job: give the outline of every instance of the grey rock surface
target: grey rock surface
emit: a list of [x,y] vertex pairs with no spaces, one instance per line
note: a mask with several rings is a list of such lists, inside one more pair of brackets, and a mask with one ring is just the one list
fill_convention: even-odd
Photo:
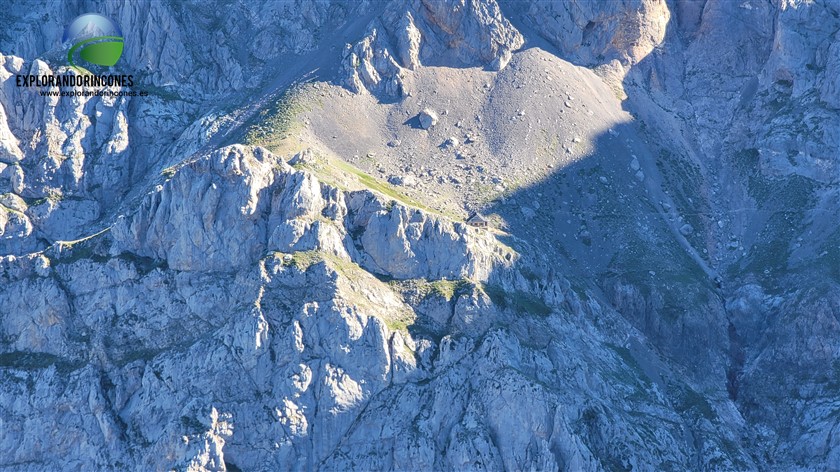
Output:
[[407,73],[423,65],[457,67],[484,66],[497,71],[503,69],[510,60],[512,51],[519,49],[524,41],[522,36],[504,16],[495,0],[438,1],[428,0],[388,1],[383,14],[370,23],[365,37],[345,51],[342,74],[344,83],[355,92],[366,90],[388,98],[395,98],[411,92],[406,87],[405,80]]
[[[685,1],[531,2],[485,0],[356,2],[316,1],[233,3],[222,8],[198,2],[105,2],[94,7],[120,24],[126,35],[124,56],[114,70],[134,74],[149,97],[46,97],[15,85],[15,74],[68,74],[60,38],[64,26],[91,4],[12,4],[0,14],[0,407],[0,470],[72,470],[839,470],[840,242],[837,182],[840,109],[840,7],[834,2]],[[463,220],[475,210],[493,220],[490,228],[472,228]]]

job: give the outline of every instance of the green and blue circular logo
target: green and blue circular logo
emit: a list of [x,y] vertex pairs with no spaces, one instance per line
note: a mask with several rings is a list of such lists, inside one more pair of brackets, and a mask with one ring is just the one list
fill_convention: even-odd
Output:
[[72,44],[68,52],[68,59],[69,65],[81,73],[90,74],[88,70],[80,65],[80,62],[101,66],[109,67],[115,65],[123,53],[124,41],[121,30],[111,19],[98,14],[88,13],[78,16],[65,29],[62,41],[65,44]]

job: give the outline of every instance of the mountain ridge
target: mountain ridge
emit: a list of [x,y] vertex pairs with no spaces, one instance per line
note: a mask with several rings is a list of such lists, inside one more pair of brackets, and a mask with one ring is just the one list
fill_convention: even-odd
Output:
[[[630,1],[599,3],[394,0],[390,2],[232,2],[228,13],[195,2],[103,3],[101,9],[125,31],[124,71],[139,76],[150,97],[40,97],[14,86],[14,73],[62,73],[53,44],[82,6],[66,4],[48,12],[15,4],[0,20],[10,27],[1,36],[0,113],[0,412],[6,433],[0,440],[0,465],[11,470],[94,468],[205,470],[341,469],[452,470],[829,470],[840,467],[840,437],[836,433],[838,271],[836,156],[837,6],[830,2]],[[463,221],[474,211],[488,216],[491,228],[473,228]],[[417,117],[426,109],[438,116],[426,130]]]

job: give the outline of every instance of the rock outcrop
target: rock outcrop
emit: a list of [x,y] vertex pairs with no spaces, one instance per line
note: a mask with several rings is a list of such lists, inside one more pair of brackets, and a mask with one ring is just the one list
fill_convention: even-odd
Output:
[[345,51],[343,62],[343,84],[356,93],[366,90],[390,99],[400,97],[409,92],[404,81],[407,73],[423,65],[457,67],[483,66],[496,71],[503,69],[510,60],[512,52],[520,48],[524,42],[523,37],[503,15],[495,0],[469,0],[439,1],[413,0],[409,2],[391,1],[382,15],[371,23],[364,38]]
[[[0,441],[6,463],[20,470],[90,466],[102,468],[210,470],[216,468],[379,468],[412,469],[482,467],[598,468],[601,463],[642,467],[695,463],[683,438],[689,429],[722,454],[724,462],[749,460],[738,451],[722,451],[724,438],[712,429],[697,430],[663,397],[671,372],[643,345],[597,334],[592,323],[603,317],[622,324],[617,314],[590,299],[580,299],[564,280],[546,279],[540,289],[531,289],[511,265],[512,254],[489,234],[396,204],[387,210],[381,197],[367,191],[344,193],[319,182],[312,175],[290,168],[263,149],[232,146],[183,167],[109,231],[36,257],[2,258],[4,352],[0,356],[4,395],[0,397],[7,432]],[[44,422],[61,425],[47,446],[28,432],[41,427],[26,419],[37,408]],[[643,417],[612,414],[634,392],[633,409],[652,413]],[[297,239],[279,235],[294,230],[303,226]],[[631,355],[645,360],[642,366],[628,360]],[[630,460],[619,451],[634,450]]]
[[[15,84],[15,74],[67,74],[60,37],[64,25],[81,12],[76,4],[9,5],[0,20],[0,172],[0,468],[12,470],[653,470],[840,470],[837,385],[840,239],[837,182],[840,109],[840,9],[832,2],[685,1],[533,2],[482,0],[347,2],[246,2],[217,10],[182,2],[105,2],[101,11],[123,26],[126,48],[117,72],[134,74],[148,97],[53,97]],[[266,147],[237,144],[255,121],[273,119]],[[298,102],[277,100],[294,82],[322,81]],[[464,209],[493,215],[493,228],[473,228],[462,222]],[[322,151],[358,165],[330,165],[315,155]],[[417,110],[439,110],[425,130]],[[435,207],[437,197],[457,200],[455,207]],[[359,136],[339,140],[341,127]]]
[[[631,66],[644,58],[665,39],[672,15],[667,2],[663,0],[622,0],[601,3],[585,2],[533,2],[527,3],[511,2],[510,8],[524,9],[523,18],[555,46],[563,57],[572,62],[592,67],[617,61],[623,66]],[[676,2],[687,8],[698,2]]]

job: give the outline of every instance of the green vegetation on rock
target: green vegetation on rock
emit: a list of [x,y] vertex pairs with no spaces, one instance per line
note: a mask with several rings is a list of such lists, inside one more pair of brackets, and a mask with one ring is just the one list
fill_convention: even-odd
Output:
[[493,303],[503,309],[510,309],[519,314],[528,314],[542,316],[546,316],[550,314],[552,310],[547,304],[536,295],[520,290],[507,291],[503,288],[497,285],[489,284],[482,284],[481,289],[486,293]]
[[244,140],[245,144],[265,147],[273,152],[278,153],[284,150],[283,141],[297,131],[300,125],[299,116],[308,111],[314,106],[313,95],[308,93],[309,84],[299,83],[290,87],[275,101],[267,107],[259,112],[245,133]]

